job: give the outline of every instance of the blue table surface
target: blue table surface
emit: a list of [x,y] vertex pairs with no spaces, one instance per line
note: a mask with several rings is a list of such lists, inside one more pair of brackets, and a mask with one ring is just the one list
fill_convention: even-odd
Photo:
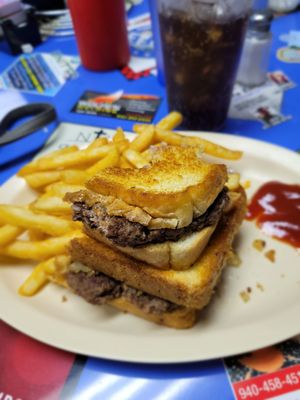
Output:
[[[158,365],[131,364],[98,359],[88,358],[72,397],[80,399],[119,398],[137,399],[142,397],[146,399],[192,399],[196,398],[207,399],[234,399],[221,359],[208,362],[162,366]],[[60,121],[110,128],[120,125],[120,121],[114,119],[75,114],[70,111],[85,89],[106,92],[111,92],[121,89],[128,93],[138,93],[158,95],[162,97],[162,102],[155,118],[156,122],[167,113],[165,90],[154,76],[132,81],[127,81],[119,71],[100,73],[89,72],[80,66],[78,78],[67,82],[55,97],[49,97],[27,94],[18,94],[17,98],[10,92],[0,90],[0,114],[10,106],[9,101],[13,101],[14,106],[25,103],[36,102],[49,102],[55,106]],[[283,63],[276,58],[276,50],[285,44],[279,40],[279,36],[292,30],[300,30],[300,16],[299,12],[276,18],[273,23],[273,44],[269,70],[283,70],[298,86],[285,93],[282,109],[283,115],[292,115],[293,119],[264,131],[260,122],[236,120],[228,119],[224,131],[230,133],[266,141],[283,146],[292,150],[300,149],[299,111],[300,95],[300,65]],[[40,52],[52,52],[59,51],[64,54],[77,55],[77,47],[73,36],[62,38],[50,38],[35,49]],[[31,141],[26,142],[29,147],[27,156],[16,161],[0,167],[0,183],[6,180],[34,155],[30,150]],[[0,72],[9,66],[15,59],[8,51],[4,43],[0,41]],[[146,0],[130,11],[129,17],[137,16],[148,10]],[[122,125],[125,130],[131,130],[132,122],[122,121]],[[17,141],[9,147],[11,152],[17,151],[19,145]]]

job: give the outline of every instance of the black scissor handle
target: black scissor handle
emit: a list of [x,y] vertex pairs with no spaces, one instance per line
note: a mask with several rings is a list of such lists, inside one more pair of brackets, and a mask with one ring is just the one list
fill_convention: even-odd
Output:
[[[17,140],[31,134],[49,124],[57,119],[56,109],[49,103],[34,103],[23,106],[17,108],[9,112],[3,119],[0,124],[0,145],[4,145]],[[16,129],[9,130],[9,127],[14,123],[20,119],[29,116],[33,116],[30,120],[25,122],[21,125],[15,128]]]

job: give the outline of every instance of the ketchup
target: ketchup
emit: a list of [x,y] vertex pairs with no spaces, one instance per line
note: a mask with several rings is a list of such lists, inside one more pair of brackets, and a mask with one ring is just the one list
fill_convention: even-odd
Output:
[[286,184],[274,181],[271,181],[260,187],[252,199],[247,211],[246,219],[251,220],[255,219],[257,224],[262,230],[266,234],[289,244],[297,248],[300,248],[300,185],[292,184]]

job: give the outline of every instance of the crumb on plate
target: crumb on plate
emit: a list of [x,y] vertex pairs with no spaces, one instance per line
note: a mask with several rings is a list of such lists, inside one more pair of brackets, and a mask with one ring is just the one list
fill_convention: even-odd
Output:
[[245,181],[241,183],[242,187],[245,189],[249,189],[251,186],[251,181],[249,180],[245,180]]
[[231,267],[236,267],[236,268],[240,267],[241,263],[242,263],[241,259],[237,253],[232,249],[228,252],[227,261],[227,265]]
[[261,283],[257,282],[256,285],[256,286],[259,290],[264,291],[264,287]]
[[249,302],[250,300],[250,295],[247,291],[243,290],[245,291],[240,292],[240,296],[244,302],[245,303]]
[[255,239],[252,243],[252,245],[256,250],[261,251],[265,248],[266,244],[266,242],[264,240],[260,239]]
[[276,253],[274,249],[272,249],[267,251],[266,250],[265,254],[264,254],[266,258],[270,261],[274,263],[275,261],[275,259]]
[[62,298],[62,302],[67,302],[68,300],[67,296],[63,295]]

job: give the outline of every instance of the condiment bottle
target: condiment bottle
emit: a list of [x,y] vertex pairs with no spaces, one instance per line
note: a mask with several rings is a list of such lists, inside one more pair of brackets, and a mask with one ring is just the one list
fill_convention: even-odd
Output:
[[94,71],[105,71],[124,67],[129,61],[130,55],[127,32],[125,6],[124,0],[67,0],[69,6],[79,50],[79,52],[83,66],[88,69]]
[[250,16],[248,28],[244,45],[240,64],[237,76],[237,82],[247,86],[258,86],[262,84],[266,81],[271,47],[272,37],[270,30],[272,18],[272,14],[266,10],[259,10],[261,11],[256,11]]

